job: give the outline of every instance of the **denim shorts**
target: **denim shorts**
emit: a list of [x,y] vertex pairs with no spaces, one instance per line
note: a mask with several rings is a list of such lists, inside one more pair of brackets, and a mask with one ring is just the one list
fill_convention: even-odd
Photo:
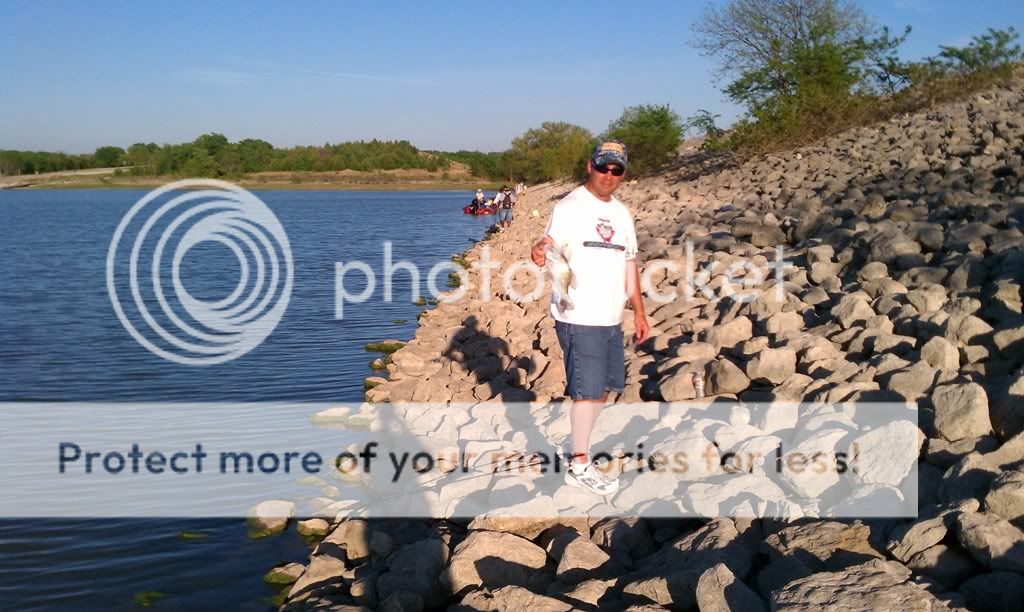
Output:
[[575,400],[601,400],[606,391],[622,392],[625,382],[625,371],[623,337],[621,325],[607,326],[591,326],[571,324],[555,321],[556,333],[564,355],[568,396]]
[[498,220],[499,222],[503,221],[507,221],[511,222],[513,217],[511,209],[499,208],[498,213]]

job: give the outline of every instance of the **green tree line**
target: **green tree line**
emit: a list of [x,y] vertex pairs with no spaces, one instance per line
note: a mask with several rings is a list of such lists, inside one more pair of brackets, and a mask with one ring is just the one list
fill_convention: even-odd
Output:
[[102,167],[129,166],[131,174],[218,177],[239,177],[248,173],[268,171],[332,171],[347,170],[368,171],[405,169],[442,170],[450,166],[449,158],[420,151],[407,141],[359,141],[279,149],[264,140],[246,139],[232,143],[223,134],[209,133],[200,136],[190,143],[175,144],[135,143],[126,150],[115,146],[98,147],[93,154],[71,155],[59,153],[0,150],[0,173],[7,175]]

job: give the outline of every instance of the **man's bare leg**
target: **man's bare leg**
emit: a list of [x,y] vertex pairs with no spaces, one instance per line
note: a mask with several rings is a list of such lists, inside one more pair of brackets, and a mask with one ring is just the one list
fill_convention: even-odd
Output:
[[605,393],[601,400],[574,401],[570,411],[571,432],[573,451],[573,462],[585,465],[590,459],[590,435],[609,394]]

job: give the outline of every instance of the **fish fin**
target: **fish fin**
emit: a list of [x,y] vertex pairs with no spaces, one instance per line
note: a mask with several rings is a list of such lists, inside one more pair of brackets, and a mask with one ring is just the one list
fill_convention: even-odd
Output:
[[577,281],[575,274],[572,274],[571,269],[569,273],[570,275],[570,279],[568,285],[570,287],[574,289],[576,289],[578,284]]

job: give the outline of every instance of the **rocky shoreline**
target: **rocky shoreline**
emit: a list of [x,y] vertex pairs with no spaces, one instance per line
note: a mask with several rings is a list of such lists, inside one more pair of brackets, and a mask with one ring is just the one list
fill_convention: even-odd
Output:
[[[343,518],[314,526],[325,533],[306,566],[290,566],[283,581],[294,580],[282,609],[486,610],[665,609],[735,610],[1024,609],[1024,322],[1021,287],[1024,277],[1024,85],[1019,81],[971,98],[840,135],[808,147],[730,167],[696,152],[668,173],[626,183],[617,194],[633,211],[643,260],[683,260],[691,243],[696,272],[710,292],[668,302],[646,301],[653,337],[627,349],[627,385],[620,402],[678,401],[694,399],[693,372],[705,375],[709,397],[747,402],[915,402],[919,405],[918,518],[857,520],[716,518],[701,520],[538,516],[532,519],[440,521]],[[367,402],[531,403],[539,412],[561,401],[565,372],[546,301],[518,302],[496,281],[484,300],[479,291],[423,314],[416,337],[392,355],[388,379],[367,390]],[[488,248],[495,280],[528,254],[530,244],[541,235],[552,205],[574,185],[563,183],[534,187],[521,199],[513,228],[478,244],[464,258],[472,268]],[[429,426],[459,433],[469,427],[500,440],[514,437],[517,426],[479,412],[447,424],[440,415]],[[721,298],[729,264],[746,262],[734,272],[754,300]],[[680,277],[661,270],[652,275],[658,292],[681,288]],[[780,245],[788,265],[779,278],[762,277]],[[546,436],[568,427],[565,414],[545,413]],[[515,290],[526,293],[533,277],[524,267],[511,276]],[[749,437],[772,433],[761,421],[750,420]],[[372,419],[375,407],[366,404],[360,413]]]

